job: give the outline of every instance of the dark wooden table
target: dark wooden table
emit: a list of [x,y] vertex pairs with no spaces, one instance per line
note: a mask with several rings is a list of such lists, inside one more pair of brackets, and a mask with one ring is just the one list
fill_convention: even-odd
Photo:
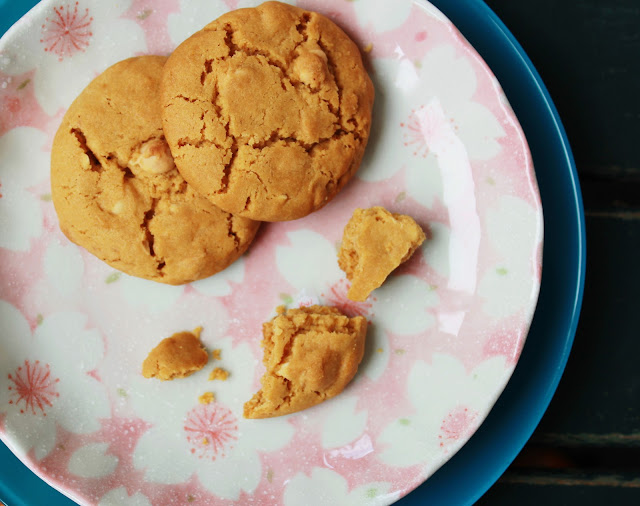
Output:
[[640,505],[640,87],[640,0],[486,0],[523,46],[540,73],[560,113],[575,156],[584,200],[587,236],[587,275],[582,313],[572,352],[558,391],[538,428],[524,450],[495,486],[479,501],[478,505]]

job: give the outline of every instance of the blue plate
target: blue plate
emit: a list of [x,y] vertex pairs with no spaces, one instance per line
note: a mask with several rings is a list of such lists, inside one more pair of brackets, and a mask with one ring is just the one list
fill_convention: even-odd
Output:
[[[499,477],[513,460],[534,431],[555,392],[569,355],[578,320],[584,285],[586,248],[584,214],[576,168],[565,132],[555,107],[539,75],[522,48],[498,17],[480,0],[431,0],[458,28],[485,60],[500,82],[525,132],[532,154],[541,195],[545,219],[544,267],[538,305],[526,343],[515,371],[506,389],[481,427],[466,445],[425,483],[400,501],[399,506],[424,504],[437,505],[465,505],[474,503]],[[73,506],[73,502],[51,488],[30,471],[0,443],[0,498],[10,506],[28,506],[46,504],[53,506]],[[14,22],[37,2],[33,0],[12,1],[0,0],[0,33],[4,33]]]

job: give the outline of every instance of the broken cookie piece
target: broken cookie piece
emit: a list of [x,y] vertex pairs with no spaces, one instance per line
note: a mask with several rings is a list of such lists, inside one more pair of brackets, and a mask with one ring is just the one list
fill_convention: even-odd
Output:
[[205,393],[199,396],[198,399],[199,403],[204,404],[209,404],[215,402],[215,394],[212,392],[205,392]]
[[347,295],[350,300],[364,302],[371,292],[381,286],[391,272],[401,264],[410,258],[426,237],[422,229],[410,216],[391,213],[382,207],[377,206],[367,209],[356,209],[345,228],[341,247],[338,256],[338,264],[352,283]]
[[218,367],[211,371],[208,378],[209,381],[218,380],[224,381],[228,380],[229,372],[224,369]]
[[341,393],[354,376],[363,357],[367,320],[361,316],[350,318],[342,314],[336,308],[316,305],[287,310],[282,306],[277,309],[278,315],[263,325],[263,338],[265,373],[261,380],[262,388],[244,406],[244,418],[268,418],[293,413],[318,404]]
[[142,373],[145,378],[155,377],[161,380],[171,380],[188,376],[201,369],[208,363],[208,353],[203,347],[199,339],[202,328],[198,327],[192,332],[180,332],[162,340],[149,354],[142,364]]

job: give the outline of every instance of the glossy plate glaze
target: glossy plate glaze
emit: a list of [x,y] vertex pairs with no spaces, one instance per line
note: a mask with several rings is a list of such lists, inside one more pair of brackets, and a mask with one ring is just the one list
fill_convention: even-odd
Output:
[[[483,61],[441,13],[425,2],[404,2],[385,9],[386,2],[301,2],[301,6],[323,12],[341,24],[365,50],[377,91],[374,127],[366,159],[356,179],[324,210],[297,222],[266,225],[247,256],[222,274],[186,287],[159,286],[119,274],[66,241],[58,229],[48,190],[48,161],[51,139],[66,107],[89,80],[113,62],[134,54],[167,52],[196,29],[230,8],[254,5],[249,2],[168,2],[111,4],[42,2],[8,33],[0,42],[0,100],[4,111],[0,142],[0,221],[4,230],[0,238],[0,407],[3,441],[40,476],[82,504],[137,504],[245,502],[303,504],[314,498],[321,504],[388,504],[410,491],[450,458],[481,424],[514,369],[535,308],[541,272],[542,211],[526,139],[497,82]],[[260,326],[279,304],[308,304],[316,301],[339,306],[349,313],[365,314],[373,322],[366,357],[353,384],[340,397],[303,413],[266,421],[243,421],[240,407],[257,387],[261,373]],[[379,204],[413,216],[429,230],[430,240],[365,304],[353,304],[344,297],[346,282],[335,261],[335,245],[353,208]],[[214,386],[219,403],[199,405],[196,397],[210,388],[206,370],[185,380],[162,384],[140,378],[139,365],[150,348],[164,335],[202,324],[205,345],[224,350],[221,365],[232,372],[229,381]]]

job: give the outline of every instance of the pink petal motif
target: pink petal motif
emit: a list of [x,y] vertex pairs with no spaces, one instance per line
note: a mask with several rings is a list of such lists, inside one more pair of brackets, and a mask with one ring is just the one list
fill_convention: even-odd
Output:
[[509,363],[515,364],[520,354],[521,344],[524,337],[521,329],[514,330],[502,330],[495,333],[487,340],[483,348],[483,355],[488,358],[494,356],[504,355]]
[[25,359],[24,366],[19,366],[13,374],[9,374],[8,379],[14,384],[7,387],[10,392],[10,397],[9,404],[14,404],[18,407],[22,401],[25,407],[21,407],[20,412],[31,411],[31,414],[36,414],[36,407],[46,417],[46,410],[59,395],[56,389],[56,384],[60,380],[51,376],[49,364],[42,365],[37,359],[34,364]]
[[34,76],[37,70],[33,69],[22,74],[12,75],[0,72],[0,109],[2,113],[0,119],[0,137],[17,127],[27,126],[41,129],[51,121],[51,117],[46,114],[38,102],[34,92]]
[[330,287],[330,292],[326,294],[322,294],[326,299],[328,304],[337,308],[344,314],[350,317],[361,316],[368,316],[372,305],[370,302],[357,302],[350,300],[347,296],[349,286],[346,280],[342,279]]
[[233,442],[238,439],[238,429],[237,420],[230,410],[217,404],[209,404],[207,405],[198,405],[188,413],[184,426],[187,440],[191,444],[191,454],[197,454],[199,458],[208,458],[215,461],[217,457],[225,457],[225,452],[233,448]]
[[438,436],[439,442],[439,446],[443,448],[461,439],[465,440],[472,434],[474,427],[474,421],[477,417],[478,413],[466,407],[458,406],[447,414],[441,424],[440,431]]
[[54,14],[51,18],[47,17],[41,27],[42,35],[40,42],[44,44],[44,51],[57,54],[59,62],[79,51],[83,53],[89,45],[92,36],[91,25],[94,18],[89,15],[89,11],[86,7],[83,12],[79,12],[78,5],[76,1],[72,8],[69,4],[54,7]]
[[419,156],[425,159],[430,150],[427,144],[426,137],[423,131],[423,127],[419,113],[425,106],[421,106],[417,112],[414,108],[406,123],[400,123],[400,125],[405,131],[403,134],[404,142],[404,146],[413,148],[413,156]]

